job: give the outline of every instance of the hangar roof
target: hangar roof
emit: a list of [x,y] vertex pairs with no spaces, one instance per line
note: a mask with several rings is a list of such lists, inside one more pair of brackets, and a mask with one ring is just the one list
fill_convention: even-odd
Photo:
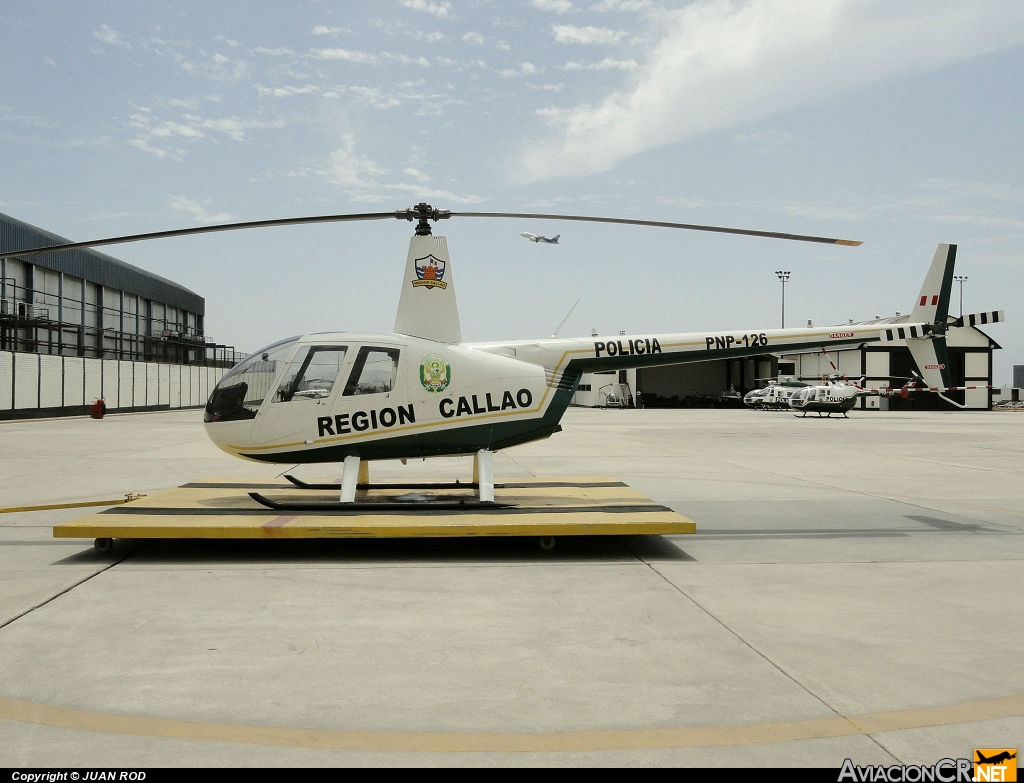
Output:
[[[97,284],[164,303],[200,315],[205,315],[205,299],[189,289],[170,280],[94,250],[81,248],[56,253],[42,253],[31,257],[31,264],[47,269],[72,275]],[[15,249],[68,243],[72,241],[0,213],[0,254]]]

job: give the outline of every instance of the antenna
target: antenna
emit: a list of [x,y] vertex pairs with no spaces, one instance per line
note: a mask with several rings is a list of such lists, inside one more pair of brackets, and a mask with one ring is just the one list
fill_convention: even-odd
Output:
[[566,315],[558,325],[554,331],[551,335],[551,338],[557,338],[559,331],[581,300],[582,299],[577,299],[573,306],[571,307]]

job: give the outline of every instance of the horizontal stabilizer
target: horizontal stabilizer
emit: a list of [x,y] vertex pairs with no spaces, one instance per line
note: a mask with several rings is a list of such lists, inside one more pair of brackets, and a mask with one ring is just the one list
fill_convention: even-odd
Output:
[[887,327],[880,332],[879,339],[883,342],[891,342],[909,339],[918,338],[929,337],[932,331],[930,326],[926,326],[919,324],[912,324],[905,326],[897,326]]
[[[880,332],[879,339],[883,342],[891,342],[909,339],[929,337],[936,332],[930,325],[910,324],[905,326],[899,325],[887,327]],[[966,314],[953,320],[949,326],[962,327],[966,326],[975,327],[990,324],[1005,322],[1005,315],[1003,310]]]

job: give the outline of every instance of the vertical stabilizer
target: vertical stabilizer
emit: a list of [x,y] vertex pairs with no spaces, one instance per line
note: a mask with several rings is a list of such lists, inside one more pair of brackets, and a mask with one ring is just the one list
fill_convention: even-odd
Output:
[[948,313],[957,246],[950,244],[939,244],[917,300],[909,317],[909,322],[926,324],[932,327],[924,335],[907,337],[906,343],[925,383],[932,388],[945,389],[951,386],[951,378],[945,332],[949,325]]
[[444,236],[416,235],[411,238],[407,262],[394,329],[396,333],[450,343],[461,343],[461,329],[447,244]]
[[910,323],[947,323],[957,246],[950,244],[940,244],[937,249],[918,298],[909,317]]

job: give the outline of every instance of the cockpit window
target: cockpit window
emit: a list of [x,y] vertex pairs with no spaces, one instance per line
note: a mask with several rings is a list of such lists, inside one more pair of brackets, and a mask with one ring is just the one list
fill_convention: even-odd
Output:
[[227,421],[254,418],[258,409],[273,387],[273,382],[293,350],[298,338],[294,337],[271,345],[251,355],[237,364],[222,377],[211,394],[203,416],[206,421]]
[[281,382],[273,398],[275,402],[289,402],[295,400],[318,400],[329,396],[343,364],[347,350],[347,346],[307,346],[298,352]]
[[391,391],[394,387],[398,364],[399,350],[394,348],[373,347],[365,346],[360,349],[343,393],[346,396],[387,392]]
[[803,403],[814,401],[817,397],[817,389],[814,387],[807,387],[798,391],[794,394],[794,398]]

